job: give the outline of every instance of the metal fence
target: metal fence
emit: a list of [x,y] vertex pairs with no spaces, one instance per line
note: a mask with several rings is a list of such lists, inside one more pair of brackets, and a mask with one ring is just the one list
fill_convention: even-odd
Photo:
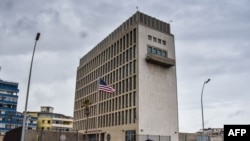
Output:
[[25,141],[85,141],[83,134],[79,134],[78,131],[59,131],[61,130],[55,131],[38,130],[32,130],[28,131],[26,136]]
[[[100,141],[104,141],[106,140],[106,136],[103,133],[100,137],[95,135],[88,135],[87,140],[85,134],[79,133],[77,132],[79,131],[57,131],[37,130],[29,130],[26,135],[25,141],[87,141],[85,140],[92,141],[98,141],[95,139],[100,139]],[[121,140],[124,141],[171,141],[171,137],[170,136],[152,135],[143,135],[129,134],[129,135],[121,137]],[[113,140],[111,141],[116,141],[114,140]],[[105,138],[103,137],[105,136]]]
[[169,136],[154,135],[136,135],[137,137],[137,141],[171,141],[171,137]]

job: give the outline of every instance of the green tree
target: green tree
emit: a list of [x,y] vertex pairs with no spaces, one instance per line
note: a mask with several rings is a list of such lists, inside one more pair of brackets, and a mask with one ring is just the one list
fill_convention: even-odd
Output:
[[87,133],[88,129],[88,118],[90,114],[90,107],[91,103],[89,99],[84,99],[81,104],[81,107],[84,108],[84,113],[87,119],[85,127],[86,131],[86,140],[88,141],[88,137]]

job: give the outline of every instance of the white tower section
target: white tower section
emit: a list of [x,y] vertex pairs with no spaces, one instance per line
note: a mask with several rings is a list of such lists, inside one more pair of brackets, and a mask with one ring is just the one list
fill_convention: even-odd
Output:
[[171,141],[178,141],[178,113],[177,90],[177,83],[175,61],[175,55],[174,36],[170,34],[163,33],[139,24],[138,29],[139,33],[138,38],[139,45],[138,50],[138,66],[139,85],[138,92],[138,119],[138,130],[141,134],[162,135],[171,136]]

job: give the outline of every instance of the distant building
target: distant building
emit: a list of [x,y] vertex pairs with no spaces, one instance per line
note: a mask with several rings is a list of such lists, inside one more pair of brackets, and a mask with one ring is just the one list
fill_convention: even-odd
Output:
[[64,114],[55,113],[53,112],[54,108],[49,106],[41,106],[41,111],[39,112],[32,112],[28,111],[27,114],[29,115],[36,116],[38,118],[37,125],[37,129],[46,130],[56,130],[67,131],[72,130],[73,126],[73,117],[62,115]]
[[[171,138],[171,141],[178,141],[178,113],[177,90],[174,35],[170,31],[170,24],[137,11],[137,12],[128,19],[99,43],[94,48],[81,58],[77,71],[74,111],[74,128],[82,132],[88,131],[90,140],[94,140],[97,137],[101,141],[106,140],[110,137],[113,141],[132,141],[148,139],[157,138]],[[116,90],[113,94],[98,91],[98,83],[100,77]],[[90,116],[86,117],[85,113],[85,108],[82,104],[85,98],[91,102],[90,109]]]
[[[19,112],[16,111],[17,107],[18,99],[18,95],[17,95],[19,91],[18,87],[18,83],[14,82],[12,82],[4,81],[0,79],[0,133],[3,134],[12,129],[22,126],[23,116],[23,114]],[[27,123],[29,127],[35,129],[36,127],[36,118],[32,117],[31,116],[27,122]]]
[[[204,131],[204,135],[213,136],[223,136],[224,134],[224,128],[205,128]],[[201,130],[196,133],[198,134],[202,134],[203,133],[202,130],[201,128]]]
[[222,128],[207,128],[206,130],[205,128],[205,133],[203,136],[201,130],[195,133],[179,133],[179,141],[224,141],[224,137],[223,132],[224,134],[224,129]]

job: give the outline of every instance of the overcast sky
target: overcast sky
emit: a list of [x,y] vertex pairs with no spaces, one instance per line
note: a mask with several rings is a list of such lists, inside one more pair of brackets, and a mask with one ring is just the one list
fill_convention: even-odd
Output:
[[35,37],[37,32],[41,33],[40,39],[37,43],[37,47],[33,67],[28,108],[29,111],[39,111],[41,106],[53,106],[55,112],[73,116],[74,99],[76,75],[77,67],[79,63],[79,59],[122,23],[136,12],[136,7],[139,6],[139,11],[162,20],[171,24],[171,31],[175,36],[175,40],[177,68],[178,92],[179,114],[179,126],[181,132],[195,132],[202,128],[201,113],[201,92],[204,81],[209,78],[212,80],[205,86],[203,99],[204,103],[205,128],[223,128],[224,124],[250,124],[250,91],[250,13],[250,0],[142,0],[40,0],[0,0],[0,65],[2,68],[0,74],[0,78],[4,80],[18,82],[20,91],[17,110],[23,112],[25,101],[31,56],[35,41]]

